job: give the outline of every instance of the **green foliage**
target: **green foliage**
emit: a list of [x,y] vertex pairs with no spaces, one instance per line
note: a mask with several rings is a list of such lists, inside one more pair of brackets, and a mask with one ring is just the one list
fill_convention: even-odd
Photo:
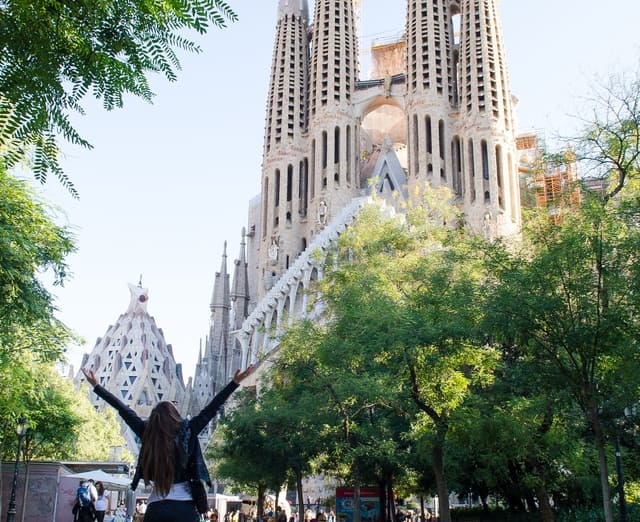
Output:
[[[27,182],[18,180],[6,173],[0,164],[0,425],[4,427],[3,436],[15,440],[14,427],[19,416],[24,415],[30,422],[30,436],[25,440],[28,458],[47,459],[69,459],[79,455],[108,457],[108,445],[122,445],[122,438],[95,418],[96,414],[86,398],[77,394],[72,388],[70,382],[60,377],[53,366],[55,362],[63,360],[65,348],[74,338],[72,332],[56,318],[54,299],[41,280],[45,277],[53,278],[54,284],[62,284],[68,275],[65,257],[76,250],[70,230],[54,224],[50,208],[36,197]],[[82,424],[90,419],[91,436],[98,437],[100,450],[84,450],[83,443],[78,444]],[[15,446],[10,443],[2,446],[6,450]]]
[[30,348],[44,360],[56,360],[61,356],[63,347],[70,339],[71,335],[65,326],[56,319],[53,298],[39,278],[48,271],[52,274],[55,284],[62,284],[67,275],[66,256],[75,250],[70,230],[55,225],[45,204],[38,200],[25,182],[17,180],[8,174],[0,166],[0,282],[0,367]]
[[[388,216],[374,206],[365,208],[325,261],[325,277],[312,292],[323,299],[327,307],[322,322],[302,321],[286,329],[277,354],[271,354],[261,393],[246,418],[272,439],[250,436],[248,444],[268,449],[270,465],[292,467],[291,454],[348,482],[382,483],[391,475],[397,487],[444,495],[449,481],[454,490],[475,492],[483,498],[495,493],[512,511],[535,509],[535,498],[549,498],[564,511],[601,503],[599,457],[613,457],[610,437],[620,429],[631,483],[637,482],[638,466],[632,449],[637,447],[637,417],[621,417],[626,406],[633,412],[638,400],[638,300],[640,280],[637,178],[631,176],[616,198],[585,198],[581,207],[563,215],[559,226],[542,213],[529,216],[521,242],[487,244],[447,225],[460,220],[447,205],[447,195],[428,192],[424,204],[408,209],[406,216]],[[236,465],[244,465],[262,457],[246,452]],[[249,429],[238,422],[233,431]],[[601,445],[594,444],[600,428]]]
[[216,436],[207,450],[207,455],[215,460],[214,476],[220,479],[230,481],[243,491],[256,491],[262,486],[277,491],[286,480],[287,473],[286,448],[282,438],[284,428],[277,418],[272,418],[264,412],[253,395],[249,391],[239,398],[239,403],[224,419]]
[[[71,382],[67,381],[72,393],[72,407],[77,416],[79,421],[73,428],[72,437],[74,441],[73,450],[70,456],[73,460],[88,461],[105,461],[112,458],[112,447],[118,447],[125,448],[126,443],[121,432],[121,425],[115,412],[112,408],[106,408],[100,412],[96,411],[88,398],[88,393],[85,393],[85,389],[81,389],[81,393],[71,389]],[[126,448],[122,455],[122,460],[129,462],[135,461]]]
[[150,102],[153,95],[147,77],[148,73],[158,73],[175,82],[180,65],[177,51],[200,52],[199,46],[184,35],[188,29],[203,34],[212,26],[224,27],[228,21],[235,21],[237,17],[225,0],[55,0],[36,2],[29,0],[2,2],[0,9],[0,151],[6,166],[11,167],[26,158],[31,163],[36,179],[44,182],[51,171],[75,195],[75,188],[59,166],[57,136],[61,135],[67,142],[86,147],[91,147],[71,125],[69,117],[72,112],[83,114],[81,103],[87,94],[101,100],[106,110],[122,107],[124,94],[132,94]]
[[3,431],[6,443],[1,446],[4,452],[2,457],[11,461],[16,435],[13,428],[17,423],[17,417],[24,415],[29,423],[28,435],[25,441],[25,454],[29,460],[108,460],[110,446],[121,446],[125,444],[118,431],[117,424],[112,413],[107,417],[96,412],[85,394],[77,393],[70,380],[60,376],[53,364],[39,362],[32,354],[24,353],[20,359],[5,367],[0,368],[3,386],[0,390],[0,423],[7,428]]
[[323,464],[336,473],[346,471],[338,464],[347,465],[349,479],[380,483],[391,477],[399,481],[411,467],[428,476],[433,465],[442,471],[442,462],[432,460],[432,452],[442,455],[448,426],[455,418],[452,414],[472,396],[475,389],[490,385],[498,355],[479,328],[482,316],[482,265],[470,254],[472,246],[462,231],[452,229],[444,223],[457,221],[446,192],[427,190],[424,204],[408,209],[406,216],[386,216],[376,205],[363,209],[356,222],[342,236],[338,247],[328,257],[320,290],[327,305],[327,320],[321,325],[304,322],[288,330],[282,340],[275,365],[283,382],[293,389],[300,402],[306,394],[310,406],[315,400],[316,432],[326,439]]
[[629,363],[637,359],[636,341],[638,330],[638,301],[634,297],[637,286],[637,251],[640,231],[619,215],[611,204],[605,205],[588,199],[580,210],[567,214],[559,227],[543,217],[530,223],[526,230],[528,240],[520,251],[505,262],[504,256],[497,265],[495,256],[490,257],[500,284],[492,299],[492,327],[502,339],[515,340],[520,346],[531,348],[530,354],[540,362],[555,365],[560,386],[570,389],[579,405],[586,409],[596,393],[600,407],[618,395],[620,412],[624,409],[624,403],[637,389],[637,379],[628,374]]

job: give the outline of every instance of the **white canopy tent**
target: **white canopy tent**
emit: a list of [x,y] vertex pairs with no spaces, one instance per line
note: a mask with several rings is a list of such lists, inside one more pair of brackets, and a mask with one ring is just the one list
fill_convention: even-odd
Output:
[[87,480],[91,479],[95,482],[99,481],[103,483],[105,489],[123,491],[130,488],[131,480],[128,478],[118,477],[107,473],[100,469],[96,469],[72,474],[64,475],[66,477],[71,478],[75,478],[79,480]]

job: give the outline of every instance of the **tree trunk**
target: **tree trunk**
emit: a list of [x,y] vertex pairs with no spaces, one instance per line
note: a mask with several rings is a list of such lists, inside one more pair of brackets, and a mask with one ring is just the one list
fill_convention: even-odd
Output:
[[390,473],[385,477],[386,485],[386,489],[387,493],[386,496],[389,507],[390,516],[389,520],[392,522],[395,520],[397,511],[396,508],[393,491],[393,479]]
[[257,511],[257,516],[258,520],[262,520],[264,513],[264,507],[265,487],[263,484],[258,484],[257,505],[256,507]]
[[589,404],[590,411],[589,412],[591,424],[594,434],[594,440],[598,454],[599,460],[601,486],[602,490],[604,514],[605,516],[605,522],[613,522],[613,511],[611,501],[610,489],[608,479],[608,468],[605,447],[605,443],[601,425],[595,405]]
[[361,522],[360,503],[360,481],[357,463],[355,467],[354,478],[354,494],[353,517],[353,522]]
[[539,502],[541,517],[541,522],[554,522],[554,516],[552,508],[549,500],[549,496],[546,489],[544,485],[540,485],[535,487],[535,492]]
[[379,478],[377,482],[378,484],[378,494],[380,501],[380,509],[378,517],[378,522],[390,522],[390,505],[388,501],[388,497],[386,488],[384,478]]
[[440,509],[440,522],[451,522],[451,518],[449,502],[449,492],[445,476],[443,452],[442,444],[436,443],[432,451],[433,463]]
[[305,509],[304,504],[304,494],[302,482],[302,474],[300,469],[296,469],[295,472],[296,488],[297,492],[298,504],[298,520],[301,522],[304,520],[304,513]]

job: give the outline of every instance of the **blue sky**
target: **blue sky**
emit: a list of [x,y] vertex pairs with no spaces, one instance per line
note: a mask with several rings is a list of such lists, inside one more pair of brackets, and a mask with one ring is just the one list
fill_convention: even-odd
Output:
[[[200,341],[208,332],[210,299],[215,271],[219,271],[224,241],[228,241],[229,269],[238,254],[241,228],[246,225],[248,201],[259,192],[265,110],[278,0],[230,0],[240,19],[225,30],[214,30],[201,40],[203,54],[184,56],[178,81],[171,84],[160,78],[152,80],[156,97],[152,105],[128,98],[123,109],[106,113],[98,103],[86,102],[87,115],[74,119],[78,131],[94,145],[93,151],[65,147],[64,168],[80,192],[80,200],[74,200],[52,179],[39,191],[61,209],[58,221],[74,227],[79,251],[68,258],[72,277],[63,288],[54,288],[61,319],[88,341],[84,347],[71,348],[69,358],[77,372],[81,354],[92,350],[95,342],[129,305],[128,283],[137,283],[141,273],[143,285],[149,288],[148,312],[154,316],[184,369],[185,379],[193,374]],[[542,131],[550,142],[556,133],[571,134],[577,122],[568,116],[578,114],[595,78],[639,69],[640,35],[636,28],[640,15],[639,0],[500,0],[499,7],[513,94],[520,100],[516,110],[520,131]],[[402,33],[406,0],[362,0],[364,47],[371,38]]]

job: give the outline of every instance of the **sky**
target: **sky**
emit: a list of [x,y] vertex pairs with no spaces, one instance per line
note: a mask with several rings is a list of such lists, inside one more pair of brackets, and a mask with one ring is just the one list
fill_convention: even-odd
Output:
[[[67,258],[71,275],[64,287],[52,288],[59,310],[58,317],[87,341],[85,345],[70,347],[67,358],[77,372],[82,354],[91,352],[96,342],[129,306],[128,283],[137,284],[142,276],[142,284],[149,289],[148,309],[183,367],[185,381],[193,374],[201,341],[208,332],[214,273],[220,270],[225,240],[230,271],[238,255],[242,226],[246,226],[248,202],[259,193],[265,112],[276,21],[278,0],[228,0],[240,19],[223,30],[213,29],[207,36],[197,39],[204,51],[199,55],[181,55],[182,69],[176,83],[153,77],[151,86],[156,94],[153,105],[127,97],[124,108],[108,112],[89,99],[85,105],[86,115],[72,118],[77,130],[95,146],[91,151],[64,145],[63,167],[81,195],[76,201],[53,177],[37,191],[58,208],[55,221],[73,228],[78,251]],[[639,70],[640,44],[640,0],[498,0],[513,95],[519,99],[516,112],[520,132],[536,131],[548,137],[575,132],[582,101],[597,78]],[[362,0],[362,47],[366,50],[371,39],[402,34],[407,0]],[[367,74],[366,53],[361,77]]]

